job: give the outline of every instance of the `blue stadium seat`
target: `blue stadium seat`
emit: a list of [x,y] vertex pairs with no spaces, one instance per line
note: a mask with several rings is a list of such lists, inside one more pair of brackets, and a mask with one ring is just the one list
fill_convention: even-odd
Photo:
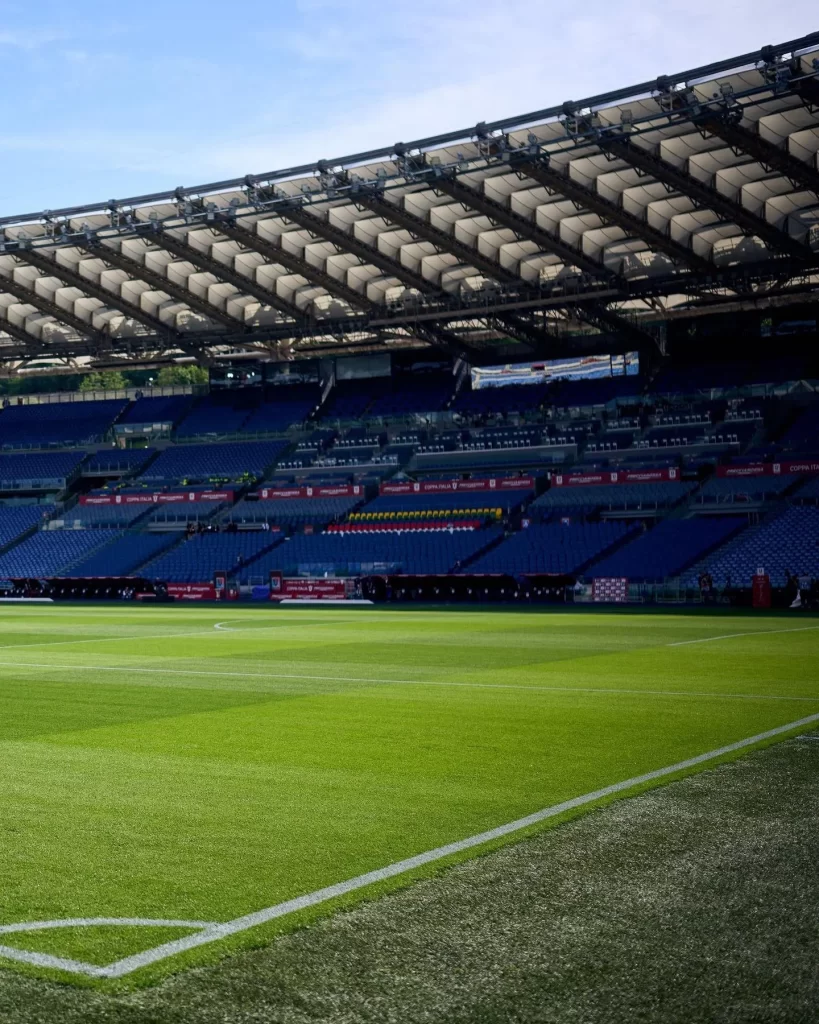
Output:
[[574,572],[634,531],[634,524],[619,521],[606,521],[596,523],[564,525],[560,523],[534,524],[511,535],[469,567],[471,573],[495,573],[504,572],[514,574],[544,573],[561,574]]

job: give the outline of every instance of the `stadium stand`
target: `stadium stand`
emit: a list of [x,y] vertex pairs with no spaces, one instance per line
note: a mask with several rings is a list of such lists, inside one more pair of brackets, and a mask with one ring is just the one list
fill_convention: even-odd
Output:
[[254,409],[244,424],[242,430],[247,434],[262,433],[280,433],[306,420],[319,406],[321,399],[320,389],[313,385],[294,385],[277,387],[270,390],[265,400]]
[[53,513],[55,505],[49,504],[39,504],[37,505],[0,505],[0,549],[4,548],[33,528],[39,525]]
[[144,516],[150,506],[134,504],[106,504],[102,505],[77,503],[55,517],[64,521],[67,527],[73,527],[79,525],[86,527],[115,527],[119,529],[123,529],[134,524],[140,517]]
[[424,533],[331,534],[295,535],[249,566],[251,574],[265,576],[271,570],[312,574],[355,574],[361,571],[385,571],[411,573],[446,573],[465,563],[482,549],[499,538],[502,533],[497,526],[482,530],[459,532],[446,530]]
[[575,572],[620,541],[636,528],[620,520],[566,525],[559,523],[533,524],[507,537],[502,543],[470,565],[469,571],[477,573],[561,574]]
[[247,564],[281,541],[281,536],[267,531],[233,533],[221,532],[209,532],[197,534],[144,565],[139,572],[147,577],[177,582],[202,582],[212,580],[216,571],[225,571],[233,577],[243,579],[248,575]]
[[97,550],[87,558],[72,564],[70,570],[61,571],[58,575],[76,577],[111,576],[123,576],[131,574],[141,565],[175,542],[175,535],[151,533],[126,533],[116,537],[108,544]]
[[362,501],[361,497],[296,498],[290,499],[260,500],[254,495],[248,495],[234,506],[222,519],[241,524],[268,523],[291,529],[308,524],[322,526],[342,518],[352,512]]
[[172,396],[148,397],[139,398],[127,409],[118,422],[121,426],[129,425],[168,424],[173,425],[181,419],[190,407],[194,400],[192,395],[174,395]]
[[0,455],[0,489],[5,491],[60,490],[66,487],[68,481],[76,472],[86,456],[85,452],[68,451],[11,455]]
[[206,481],[216,478],[222,480],[256,479],[262,477],[266,469],[273,464],[288,446],[288,442],[281,440],[181,446],[165,449],[140,477],[146,481]]
[[158,504],[152,508],[146,519],[146,524],[172,524],[176,526],[181,526],[190,522],[200,522],[211,518],[226,507],[227,503],[223,501],[185,501],[176,503]]
[[694,587],[700,572],[708,570],[718,587],[726,577],[730,577],[735,587],[748,587],[758,568],[763,568],[769,575],[773,586],[785,586],[785,571],[819,577],[819,507],[805,505],[788,508],[744,532],[690,569],[685,578],[688,585]]
[[650,512],[669,507],[684,499],[694,487],[695,483],[675,481],[657,481],[659,482],[561,487],[553,487],[535,500],[531,507],[531,511],[549,510],[554,508],[593,507],[610,510],[633,510]]
[[739,516],[724,516],[665,520],[592,566],[587,574],[597,577],[623,577],[633,581],[661,582],[668,577],[676,576],[708,551],[723,543],[747,525],[747,518]]
[[736,477],[713,477],[705,483],[696,497],[697,503],[707,505],[763,501],[780,495],[798,482],[800,478],[798,474],[785,474]]
[[90,455],[82,468],[84,475],[88,476],[125,475],[135,473],[140,469],[156,454],[156,450],[152,448],[143,449],[102,449]]
[[21,543],[0,556],[0,576],[40,577],[59,574],[92,553],[96,549],[112,540],[111,530],[90,528],[78,530],[42,530],[25,539]]
[[48,403],[12,406],[0,412],[0,446],[4,449],[34,449],[42,447],[90,444],[102,441],[116,419],[126,407],[126,400],[102,400]]

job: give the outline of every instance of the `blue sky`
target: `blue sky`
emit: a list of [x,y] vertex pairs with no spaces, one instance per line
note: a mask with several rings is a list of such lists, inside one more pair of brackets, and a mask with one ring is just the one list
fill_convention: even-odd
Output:
[[558,103],[705,63],[819,29],[817,0],[718,0],[709,6],[678,0],[585,0],[581,3],[529,0],[294,0],[283,5],[275,0],[141,0],[136,4],[101,0],[0,0],[0,88],[5,101],[0,146],[0,216],[126,196],[260,172],[415,138]]

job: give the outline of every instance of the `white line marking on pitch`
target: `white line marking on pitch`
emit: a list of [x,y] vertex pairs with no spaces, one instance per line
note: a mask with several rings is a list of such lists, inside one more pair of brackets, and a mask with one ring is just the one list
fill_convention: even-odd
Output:
[[813,626],[783,629],[765,630],[758,630],[698,639],[671,643],[665,646],[672,647],[705,643],[739,637],[765,635],[780,633],[787,633],[816,630],[819,630],[819,625]]
[[719,698],[759,700],[819,702],[819,696],[723,693],[704,691],[652,690],[629,688],[614,688],[572,687],[514,684],[499,684],[457,681],[410,680],[275,673],[267,674],[228,671],[216,672],[194,670],[117,666],[59,665],[51,663],[16,663],[3,661],[4,667],[59,671],[96,671],[126,674],[173,675],[220,678],[261,679],[269,682],[277,679],[377,685],[448,687],[541,692],[584,693]]
[[657,769],[562,802],[513,821],[349,879],[220,924],[209,925],[194,934],[174,940],[103,966],[0,946],[0,956],[22,962],[100,978],[118,978],[191,949],[216,941],[374,884],[403,874],[515,833],[561,814],[685,770],[819,721],[818,713],[662,768]]

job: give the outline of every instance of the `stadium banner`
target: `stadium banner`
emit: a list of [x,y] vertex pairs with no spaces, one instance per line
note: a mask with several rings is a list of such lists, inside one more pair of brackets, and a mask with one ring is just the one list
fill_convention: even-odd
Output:
[[174,504],[188,501],[209,502],[232,502],[236,493],[232,490],[203,490],[199,491],[138,493],[130,494],[96,495],[92,494],[80,496],[79,503],[83,506],[140,505],[155,504]]
[[339,497],[355,497],[363,495],[363,487],[359,485],[325,485],[323,486],[305,486],[285,488],[263,488],[255,493],[259,500],[300,499]]
[[167,583],[167,594],[175,600],[187,600],[191,601],[212,600],[216,600],[217,596],[216,588],[213,583],[201,582],[203,583]]
[[788,474],[801,474],[812,475],[819,474],[819,460],[787,460],[778,462],[762,463],[750,463],[742,465],[723,465],[717,467],[717,478],[724,478],[766,476]]
[[563,474],[552,474],[551,481],[551,487],[605,485],[627,483],[648,483],[680,480],[680,470],[676,467],[661,467],[656,469],[640,470],[626,470]]
[[628,578],[595,578],[592,582],[592,601],[599,603],[625,603],[628,599]]
[[436,480],[415,482],[409,481],[397,483],[381,483],[379,491],[380,495],[398,495],[467,492],[500,491],[505,490],[530,490],[534,488],[534,478],[530,476],[495,478],[460,480]]
[[344,600],[347,595],[346,581],[343,579],[285,578],[280,580],[281,586],[274,591],[271,585],[270,600]]

